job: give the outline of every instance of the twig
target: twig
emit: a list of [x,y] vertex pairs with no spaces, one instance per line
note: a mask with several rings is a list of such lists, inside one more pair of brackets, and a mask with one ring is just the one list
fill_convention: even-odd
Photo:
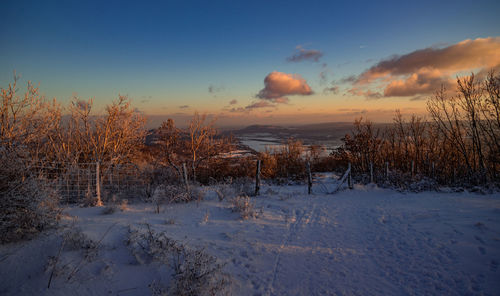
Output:
[[[73,270],[68,277],[67,280],[68,281],[80,270],[80,266],[85,258],[82,258],[78,264]],[[98,249],[102,241],[107,234],[108,234],[112,227],[113,227],[119,222],[115,222],[117,223],[112,224],[106,231],[96,245],[96,247],[94,248]]]
[[123,292],[126,292],[138,289],[138,287],[132,287],[134,288],[130,288],[119,290],[117,292],[116,291],[117,295]]
[[60,247],[58,251],[58,253],[55,259],[54,265],[51,272],[48,283],[47,288],[48,290],[50,287],[51,283],[54,273],[56,269],[56,266],[60,257],[61,252],[64,247],[66,241],[66,237],[63,237],[63,240]]

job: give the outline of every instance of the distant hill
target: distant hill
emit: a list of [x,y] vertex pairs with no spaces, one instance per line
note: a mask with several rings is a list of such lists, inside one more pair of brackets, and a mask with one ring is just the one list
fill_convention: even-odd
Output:
[[[301,140],[306,145],[324,145],[330,148],[338,146],[342,144],[341,140],[346,134],[351,133],[353,126],[353,122],[328,122],[326,123],[282,126],[280,125],[252,125],[238,129],[227,129],[220,131],[220,135],[225,136],[233,135],[242,142],[253,141],[269,144],[279,144],[284,142],[290,138]],[[146,138],[146,143],[149,145],[155,142],[158,136],[158,129],[150,129]],[[384,129],[389,124],[385,123],[377,123],[373,125],[376,128]]]

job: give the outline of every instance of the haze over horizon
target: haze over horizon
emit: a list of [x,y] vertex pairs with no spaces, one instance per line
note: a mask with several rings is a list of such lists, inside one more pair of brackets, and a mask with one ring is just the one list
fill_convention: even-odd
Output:
[[0,22],[0,86],[5,88],[12,80],[14,70],[20,77],[20,91],[28,80],[39,83],[41,93],[67,104],[75,94],[81,99],[94,98],[95,108],[100,111],[120,94],[129,96],[137,110],[153,118],[171,117],[182,123],[196,111],[218,116],[218,126],[240,126],[256,124],[306,124],[328,122],[348,122],[359,116],[378,122],[390,122],[397,108],[404,114],[426,114],[425,100],[443,85],[453,91],[456,77],[474,72],[481,76],[491,69],[500,69],[500,3],[496,1],[479,1],[472,4],[464,1],[374,2],[304,2],[170,1],[164,2],[98,1],[5,1]]

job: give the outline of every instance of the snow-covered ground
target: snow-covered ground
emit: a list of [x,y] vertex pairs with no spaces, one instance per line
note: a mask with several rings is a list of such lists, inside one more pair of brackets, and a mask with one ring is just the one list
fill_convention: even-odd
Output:
[[103,216],[101,208],[67,208],[64,223],[66,228],[81,229],[84,234],[98,243],[97,254],[90,260],[84,260],[81,251],[64,247],[49,290],[47,286],[53,265],[48,265],[49,256],[56,256],[61,246],[61,232],[48,232],[29,242],[0,246],[0,295],[149,295],[152,281],[168,284],[170,280],[168,268],[157,262],[139,262],[133,255],[126,243],[130,227],[146,230],[148,223],[153,231],[161,232],[191,248],[202,247],[208,253],[217,257],[231,277],[230,295],[500,295],[500,194],[480,195],[472,193],[440,193],[434,192],[402,193],[369,185],[341,191],[333,195],[324,194],[319,185],[314,195],[307,195],[305,186],[263,186],[259,197],[252,198],[259,217],[241,220],[238,213],[231,211],[231,202],[218,200],[214,192],[207,189],[206,200],[198,203],[165,205],[157,215],[153,204],[132,204],[125,210]]

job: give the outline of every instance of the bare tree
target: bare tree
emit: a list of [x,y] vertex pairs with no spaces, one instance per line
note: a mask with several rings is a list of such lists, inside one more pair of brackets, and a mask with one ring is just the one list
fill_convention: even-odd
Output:
[[182,137],[181,130],[176,127],[173,119],[169,118],[167,121],[163,122],[159,130],[159,138],[161,145],[159,151],[162,160],[166,160],[166,165],[173,167],[177,173],[179,177],[182,175],[182,168],[181,168],[184,157],[181,155],[184,150],[184,146],[182,141]]
[[190,123],[188,128],[189,138],[189,148],[191,155],[191,164],[193,181],[196,181],[196,170],[200,163],[200,162],[217,154],[218,152],[216,148],[217,144],[214,138],[216,131],[214,127],[217,118],[215,118],[208,122],[206,114],[200,115],[196,111]]
[[60,120],[61,113],[61,109],[55,100],[50,101],[39,94],[39,90],[32,82],[28,81],[26,92],[22,95],[18,94],[18,90],[17,86],[19,77],[14,74],[14,82],[9,84],[7,88],[0,88],[0,144],[6,149],[12,151],[21,149],[30,155],[25,160],[31,162],[39,162],[44,160],[45,145],[46,135],[51,132]]

